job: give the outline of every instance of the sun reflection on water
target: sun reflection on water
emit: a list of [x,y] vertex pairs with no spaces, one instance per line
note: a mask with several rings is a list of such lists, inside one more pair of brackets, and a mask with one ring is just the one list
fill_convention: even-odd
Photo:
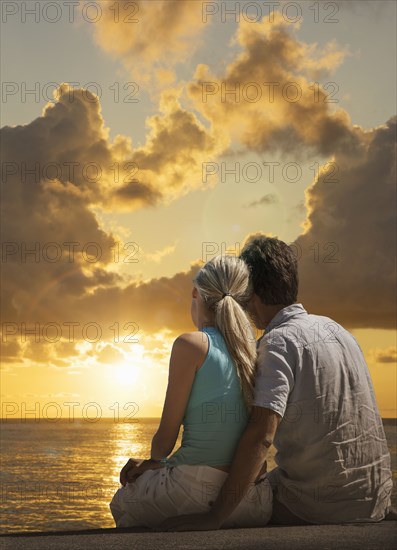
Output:
[[150,445],[153,433],[148,434],[147,426],[141,422],[135,422],[131,423],[117,423],[112,426],[111,437],[113,446],[111,454],[112,458],[112,478],[116,484],[119,483],[119,474],[121,469],[129,458],[133,458],[142,459],[149,458],[150,454]]

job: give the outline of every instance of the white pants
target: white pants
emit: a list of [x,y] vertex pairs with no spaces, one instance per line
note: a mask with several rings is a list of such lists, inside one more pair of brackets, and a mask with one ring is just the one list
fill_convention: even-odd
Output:
[[[211,503],[215,501],[219,491],[228,474],[213,467],[200,465],[180,465],[146,471],[132,483],[129,483],[117,490],[110,504],[110,508],[117,527],[158,527],[165,518],[184,514],[208,512],[211,508]],[[222,527],[251,527],[267,525],[272,513],[272,490],[266,472],[250,487],[244,497]]]

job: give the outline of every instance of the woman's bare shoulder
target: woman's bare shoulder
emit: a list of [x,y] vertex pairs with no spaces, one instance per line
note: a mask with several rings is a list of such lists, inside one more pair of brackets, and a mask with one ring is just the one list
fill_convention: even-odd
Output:
[[182,349],[188,349],[192,350],[195,349],[200,350],[208,348],[208,337],[205,332],[197,331],[192,332],[187,332],[180,335],[174,340],[174,345]]

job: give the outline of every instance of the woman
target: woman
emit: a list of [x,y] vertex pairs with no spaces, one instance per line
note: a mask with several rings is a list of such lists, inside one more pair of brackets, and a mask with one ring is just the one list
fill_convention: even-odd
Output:
[[[256,344],[250,321],[245,312],[252,290],[247,266],[242,260],[231,256],[218,256],[202,267],[193,282],[191,317],[198,331],[180,335],[174,342],[170,360],[168,386],[159,428],[152,440],[151,458],[140,463],[131,458],[121,471],[120,481],[123,486],[116,492],[110,506],[117,527],[144,526],[154,528],[159,527],[166,518],[182,514],[208,512],[227,476],[236,446],[248,420],[252,402],[256,355]],[[235,510],[223,527],[244,527],[265,525],[271,517],[272,493],[264,465],[255,483]],[[168,458],[177,440],[181,423],[184,427],[181,447]]]

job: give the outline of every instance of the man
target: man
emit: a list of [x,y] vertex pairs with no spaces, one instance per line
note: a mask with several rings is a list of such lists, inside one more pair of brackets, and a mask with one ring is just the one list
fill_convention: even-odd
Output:
[[392,486],[389,452],[367,365],[356,339],[340,325],[327,317],[309,314],[297,300],[298,286],[297,261],[290,247],[278,239],[257,235],[245,245],[240,257],[250,266],[254,290],[250,306],[250,312],[258,329],[264,329],[264,334],[258,342],[258,367],[252,413],[237,448],[229,474],[209,513],[186,515],[167,519],[162,526],[163,530],[206,530],[220,528],[245,495],[257,476],[271,444],[275,445],[277,467],[268,474],[273,488],[273,513],[270,523],[296,525],[311,523],[374,522],[382,520],[389,511]]

